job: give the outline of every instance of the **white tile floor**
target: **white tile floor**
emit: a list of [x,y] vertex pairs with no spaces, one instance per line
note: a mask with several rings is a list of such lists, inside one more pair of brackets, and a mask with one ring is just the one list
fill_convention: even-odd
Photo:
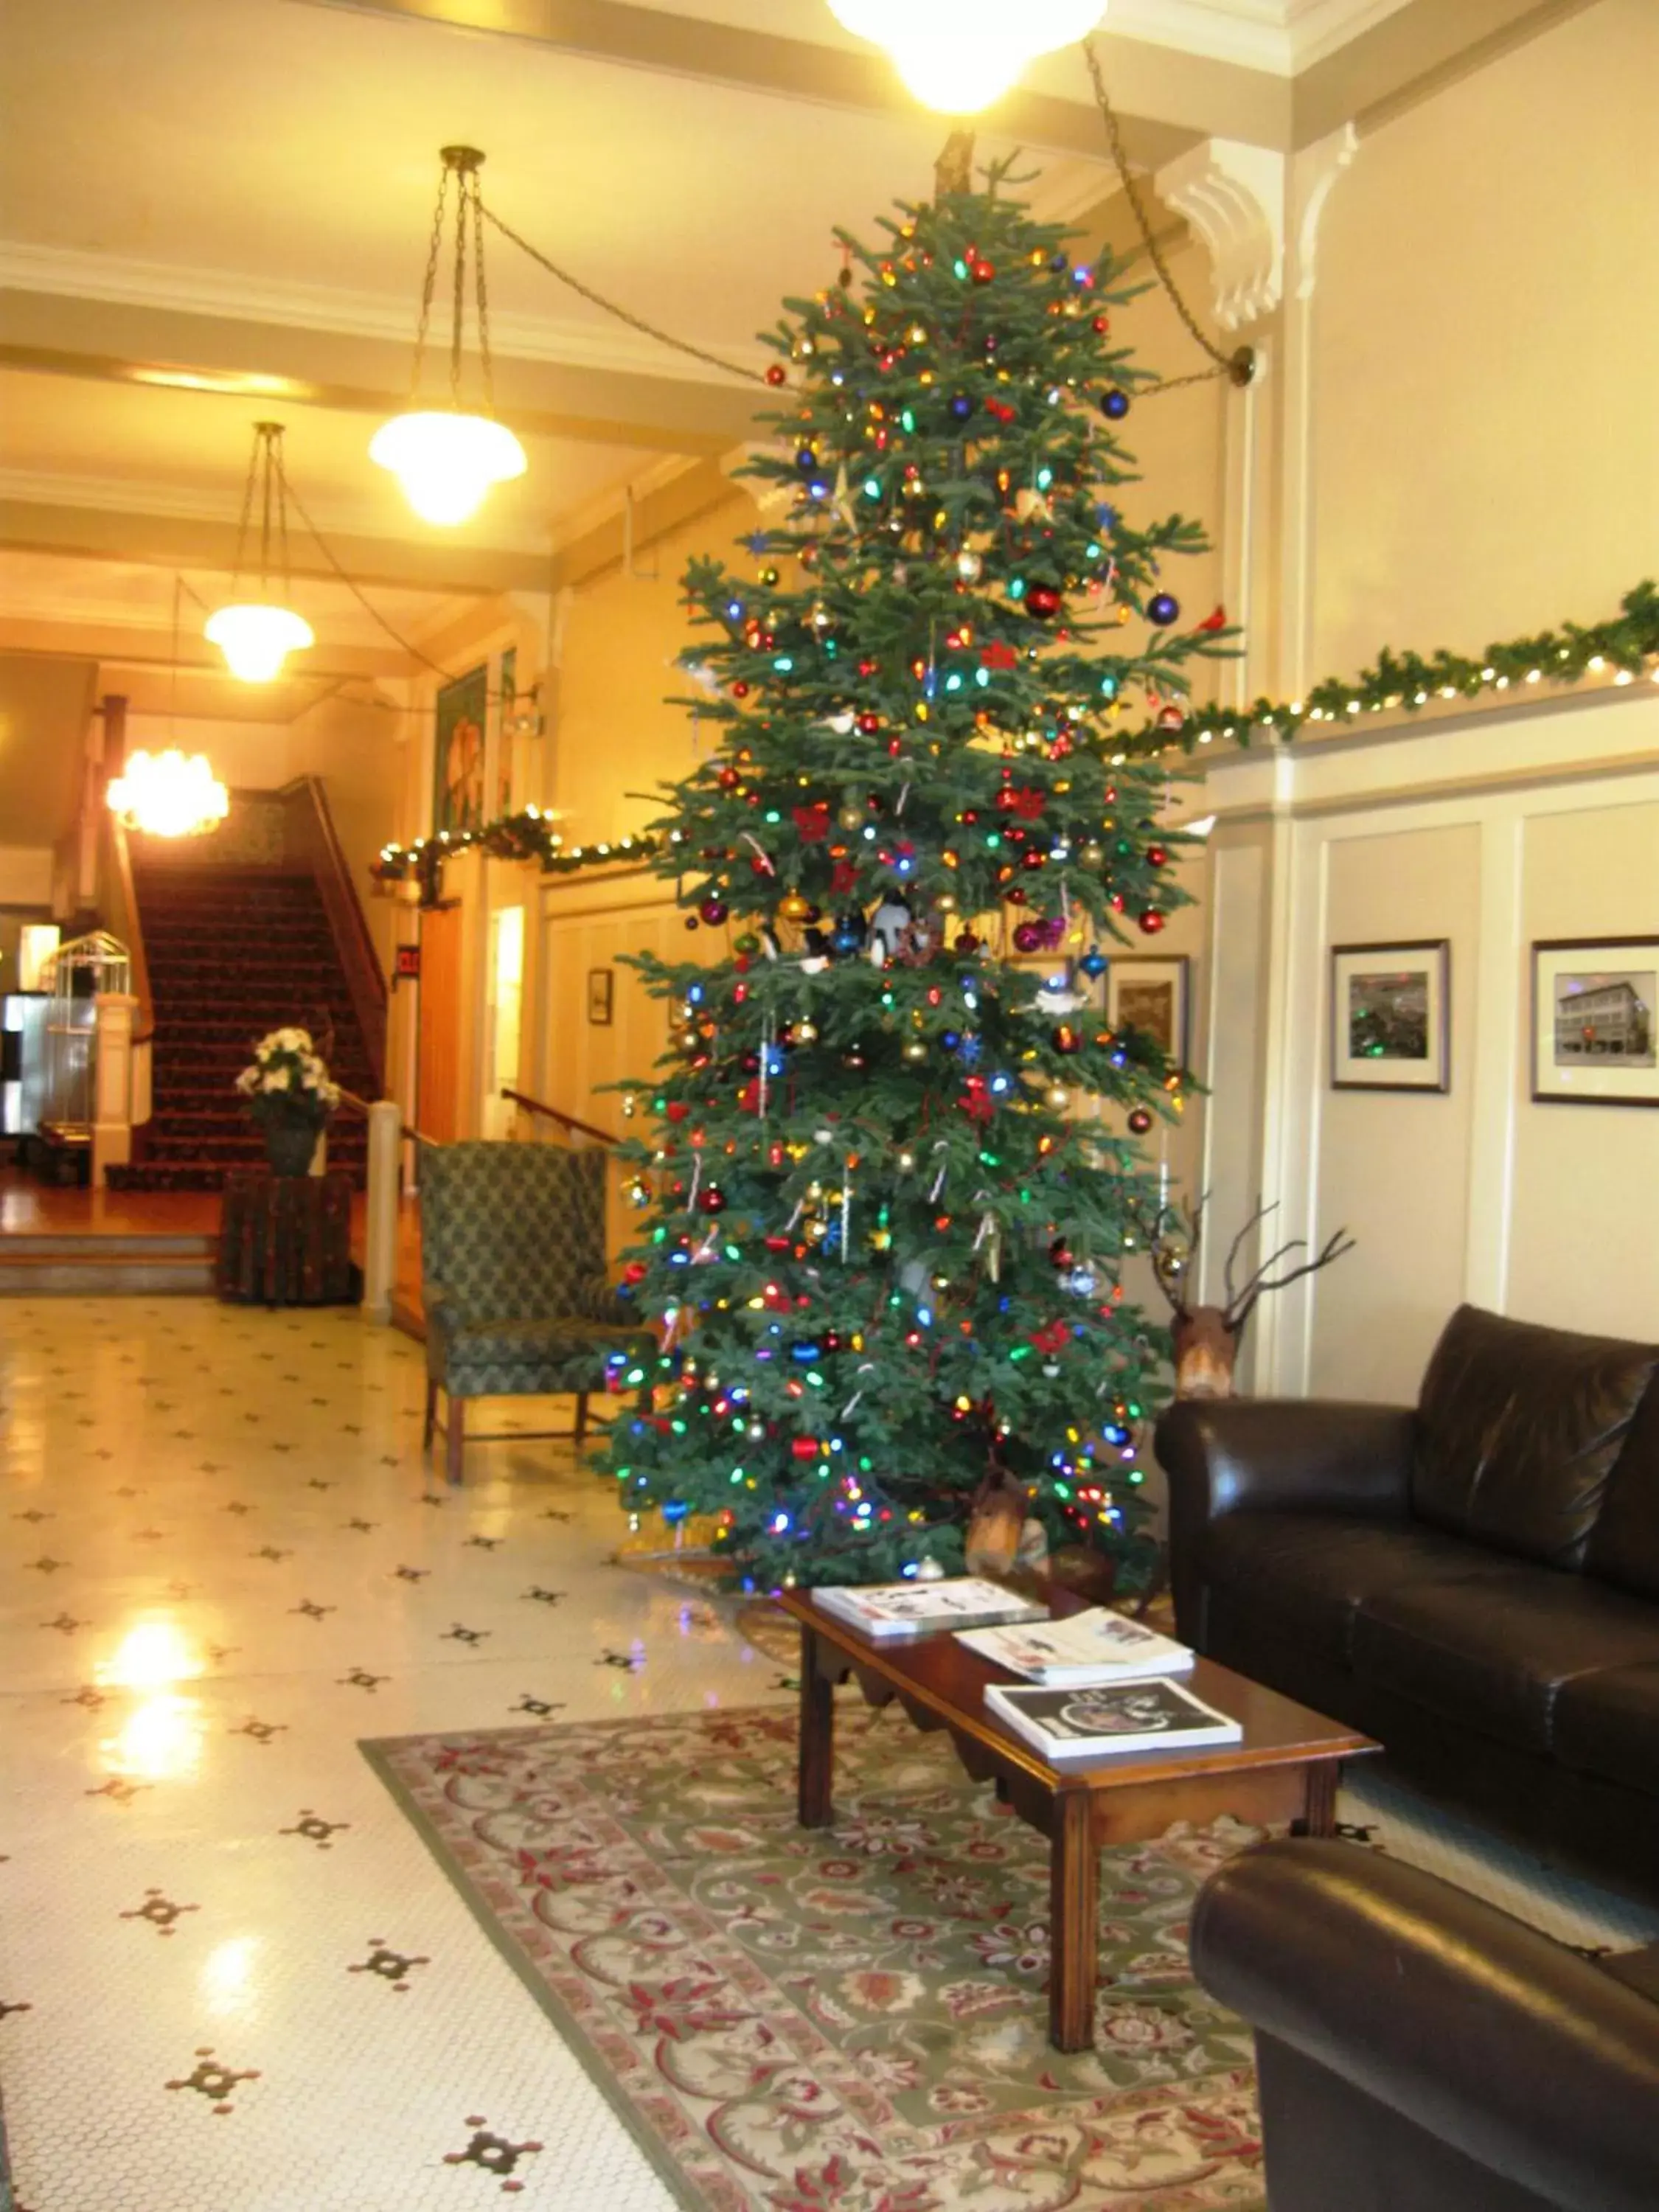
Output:
[[[780,1666],[742,1642],[721,1607],[608,1561],[623,1526],[604,1486],[549,1443],[478,1447],[461,1494],[426,1481],[418,1446],[422,1375],[418,1348],[345,1312],[266,1314],[195,1301],[0,1300],[0,2065],[19,2207],[49,2212],[454,2212],[501,2199],[572,2212],[658,2212],[672,2200],[544,2017],[474,1923],[356,1749],[360,1738],[790,1698]],[[1490,1845],[1363,1772],[1340,1809],[1385,1846],[1482,1889],[1571,1940],[1629,1945],[1659,1935],[1659,1923]],[[490,1425],[549,1426],[548,1409],[500,1407]]]
[[[419,1449],[420,1352],[348,1312],[265,1314],[184,1300],[0,1302],[0,2060],[18,2203],[33,2212],[378,2212],[515,2201],[571,2212],[656,2212],[672,2200],[541,2013],[477,1927],[356,1747],[362,1737],[787,1698],[777,1664],[744,1645],[714,1606],[606,1560],[624,1528],[605,1488],[554,1444],[477,1448],[462,1494],[425,1482]],[[187,2085],[203,2056],[244,2076],[216,2095]],[[478,2135],[538,2149],[457,2163]],[[532,1428],[555,1409],[503,1407]]]

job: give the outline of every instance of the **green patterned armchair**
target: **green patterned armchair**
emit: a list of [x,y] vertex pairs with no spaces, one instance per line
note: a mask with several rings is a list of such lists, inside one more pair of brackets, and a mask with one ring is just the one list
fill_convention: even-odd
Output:
[[606,1354],[649,1351],[653,1340],[608,1285],[605,1261],[605,1155],[599,1150],[574,1151],[529,1143],[466,1141],[425,1148],[421,1161],[422,1261],[428,1381],[423,1445],[431,1449],[440,1389],[447,1397],[447,1465],[449,1481],[460,1482],[468,1399],[573,1392],[576,1394],[575,1441],[586,1438],[588,1393],[602,1386]]

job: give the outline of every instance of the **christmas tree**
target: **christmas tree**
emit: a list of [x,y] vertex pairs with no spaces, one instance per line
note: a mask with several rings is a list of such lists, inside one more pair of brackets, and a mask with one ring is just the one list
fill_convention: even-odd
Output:
[[637,960],[650,991],[676,1008],[667,1072],[627,1102],[651,1130],[626,1147],[648,1234],[627,1257],[627,1277],[662,1349],[613,1373],[640,1401],[613,1422],[599,1457],[628,1510],[715,1516],[720,1550],[763,1587],[959,1571],[970,1504],[987,1486],[1019,1492],[1050,1531],[1127,1555],[1143,1520],[1135,1435],[1159,1395],[1164,1352],[1119,1280],[1126,1253],[1146,1243],[1157,1199],[1133,1136],[1180,1112],[1187,1079],[1146,1033],[1105,1027],[1099,985],[1113,941],[1158,932],[1176,902],[1161,769],[1127,755],[1113,726],[1127,709],[1179,720],[1193,658],[1227,650],[1220,613],[1185,629],[1162,568],[1205,540],[1180,516],[1133,527],[1114,502],[1132,472],[1116,430],[1149,375],[1113,337],[1110,264],[1073,264],[1064,229],[1032,221],[992,169],[987,191],[952,191],[889,223],[875,252],[843,235],[841,282],[788,311],[772,337],[779,448],[751,459],[780,520],[745,542],[743,572],[700,558],[684,580],[692,618],[713,635],[686,653],[720,744],[670,794],[660,855],[702,958]]

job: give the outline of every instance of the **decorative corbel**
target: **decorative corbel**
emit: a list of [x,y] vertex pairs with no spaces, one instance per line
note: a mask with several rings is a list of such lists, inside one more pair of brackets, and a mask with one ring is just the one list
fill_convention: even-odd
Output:
[[1156,172],[1153,180],[1158,197],[1185,220],[1204,243],[1211,257],[1216,318],[1223,328],[1233,331],[1274,311],[1283,295],[1285,257],[1285,156],[1270,149],[1231,140],[1210,138]]

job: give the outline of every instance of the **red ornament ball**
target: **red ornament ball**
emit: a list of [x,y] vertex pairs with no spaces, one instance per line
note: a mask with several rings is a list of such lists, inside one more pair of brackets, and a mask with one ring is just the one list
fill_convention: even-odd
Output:
[[1138,1136],[1146,1134],[1152,1127],[1153,1116],[1148,1109],[1143,1107],[1136,1107],[1127,1115],[1127,1128]]
[[780,362],[769,365],[764,374],[767,383],[775,387],[782,386],[787,381],[787,371]]
[[[1031,955],[1042,948],[1043,933],[1039,925],[1033,921],[1025,921],[1017,926],[1013,932],[1013,941],[1016,950],[1022,953]],[[962,940],[958,939],[958,949],[961,949]]]
[[711,896],[702,901],[699,908],[700,919],[712,927],[716,927],[726,921],[728,909],[724,901]]
[[1154,844],[1146,848],[1146,857],[1149,865],[1156,869],[1167,864],[1169,858],[1168,850],[1161,845]]
[[1158,933],[1165,927],[1167,918],[1160,910],[1150,908],[1139,915],[1138,926],[1142,933],[1151,936]]
[[1056,587],[1042,585],[1032,585],[1025,594],[1024,604],[1029,612],[1038,619],[1049,619],[1059,611],[1062,604],[1062,594]]
[[856,720],[856,726],[860,734],[872,735],[878,733],[882,726],[880,716],[875,713],[867,711],[859,714]]
[[718,1215],[725,1210],[727,1202],[724,1194],[718,1186],[711,1185],[702,1193],[699,1201],[702,1211],[709,1215]]
[[791,1455],[796,1460],[804,1462],[812,1460],[819,1456],[820,1448],[818,1442],[814,1438],[798,1437],[791,1440]]

